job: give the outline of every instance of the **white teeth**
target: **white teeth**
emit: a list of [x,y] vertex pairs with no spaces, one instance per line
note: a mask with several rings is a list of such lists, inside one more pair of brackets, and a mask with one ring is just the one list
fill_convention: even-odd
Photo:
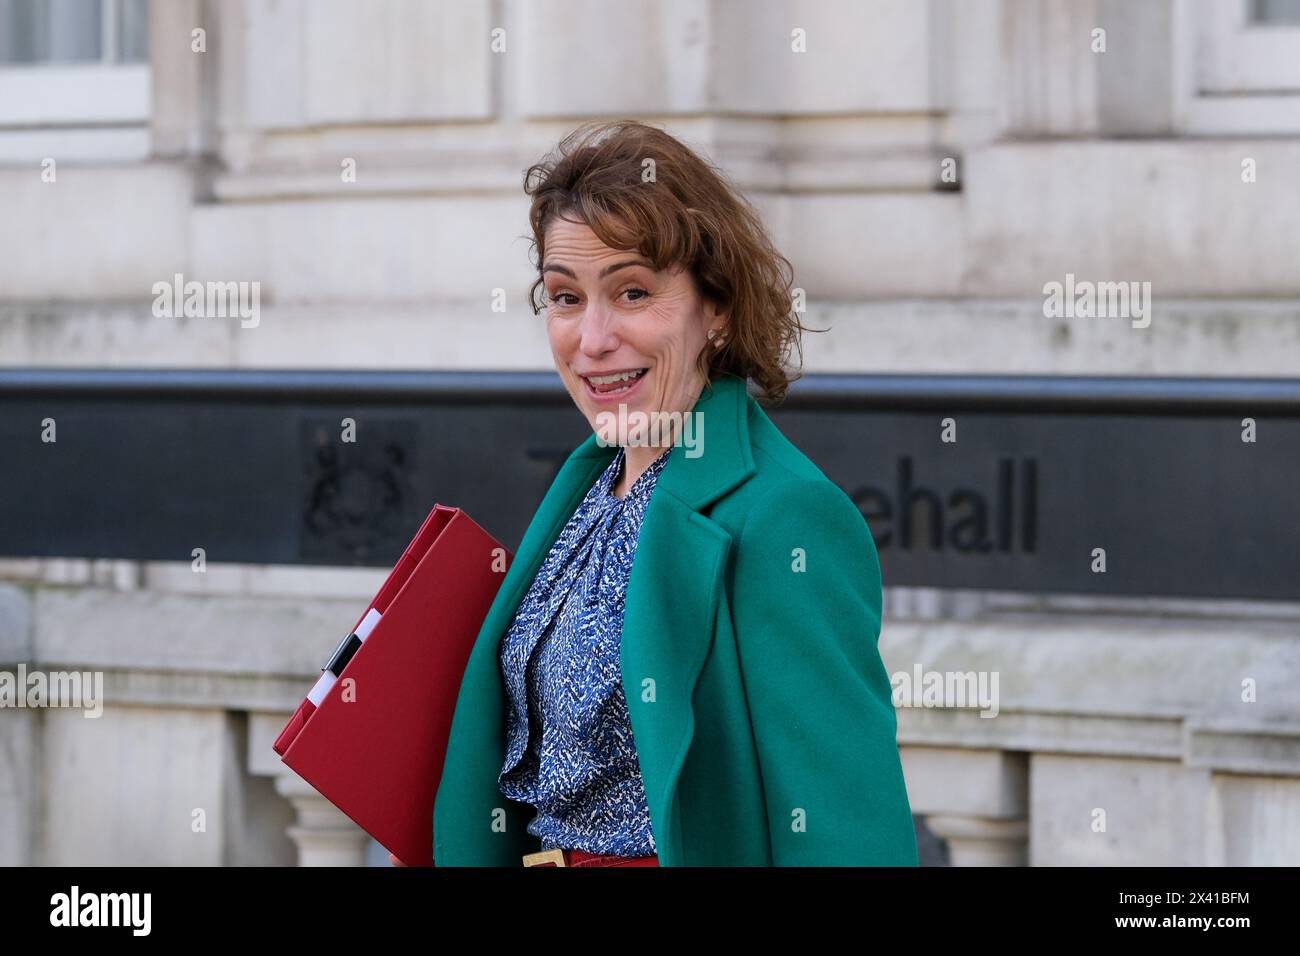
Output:
[[621,381],[629,381],[640,376],[645,370],[640,370],[632,371],[606,376],[589,376],[588,381],[594,385],[606,385]]

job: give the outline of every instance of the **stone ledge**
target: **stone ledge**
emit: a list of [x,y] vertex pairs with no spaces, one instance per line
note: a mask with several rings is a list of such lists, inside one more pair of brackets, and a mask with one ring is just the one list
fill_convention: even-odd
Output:
[[1251,724],[1215,721],[1188,720],[1184,728],[1185,763],[1189,766],[1206,768],[1225,773],[1263,775],[1300,776],[1300,722]]
[[897,708],[899,744],[905,752],[935,748],[969,751],[974,755],[984,752],[1009,752],[1106,757],[1142,757],[1175,761],[1187,767],[1228,774],[1300,777],[1300,722],[1265,721],[1258,723],[1191,718],[1123,716],[1095,714],[1001,713],[996,719],[980,718],[974,710]]
[[[1175,719],[1246,720],[1252,724],[1294,720],[1293,689],[1300,681],[1300,659],[1293,621],[1153,617],[1137,615],[1106,614],[1061,616],[1043,613],[997,619],[980,618],[956,621],[884,621],[879,647],[888,673],[910,675],[919,667],[924,672],[987,675],[991,693],[993,675],[999,677],[996,696],[1001,713],[1030,713]],[[1259,704],[1242,702],[1243,681],[1254,680]],[[996,726],[1000,719],[975,718]]]
[[213,597],[141,591],[117,592],[89,588],[75,589],[40,588],[36,591],[33,610],[33,659],[42,667],[179,672],[205,672],[221,675],[314,675],[364,610],[365,601],[321,596],[301,599],[240,596]]
[[[25,663],[27,674],[37,671],[73,670],[103,674],[103,703],[105,710],[121,707],[150,707],[186,710],[266,711],[284,712],[284,722],[304,699],[318,674],[294,675],[261,675],[172,670],[97,668]],[[43,710],[66,710],[70,708],[26,708],[14,708],[23,713],[36,713]],[[0,670],[13,674],[17,665],[0,664]]]
[[994,718],[981,718],[977,710],[969,710],[897,707],[899,745],[905,747],[915,746],[1004,751],[1045,752],[1081,755],[1139,756],[1178,760],[1182,757],[1181,718],[1072,713],[1010,712],[1004,709]]
[[[0,366],[266,368],[447,369],[553,370],[544,324],[524,303],[530,276],[521,261],[481,288],[481,303],[464,299],[298,303],[264,300],[256,328],[217,318],[154,318],[148,301],[105,303],[0,303]],[[1134,330],[1126,320],[1044,318],[1041,298],[834,298],[804,275],[798,282],[810,295],[804,325],[830,332],[804,336],[805,373],[1034,374],[1106,374],[1290,377],[1300,365],[1300,303],[1273,299],[1160,299],[1150,328]],[[511,308],[492,313],[488,296],[496,285],[506,290]],[[229,261],[209,271],[237,276],[252,269]]]

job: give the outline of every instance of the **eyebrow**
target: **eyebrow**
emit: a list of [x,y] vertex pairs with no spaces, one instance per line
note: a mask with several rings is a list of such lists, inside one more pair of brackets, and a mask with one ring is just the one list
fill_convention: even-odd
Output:
[[[618,270],[636,266],[644,266],[653,270],[653,265],[645,259],[637,259],[611,264],[600,271],[598,278],[603,278]],[[557,272],[577,280],[576,274],[568,268],[558,264],[552,263],[544,266],[542,270],[543,275],[547,272]]]

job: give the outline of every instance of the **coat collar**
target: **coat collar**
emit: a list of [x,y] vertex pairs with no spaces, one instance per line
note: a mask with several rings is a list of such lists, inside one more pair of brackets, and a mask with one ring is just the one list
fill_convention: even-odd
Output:
[[[726,373],[704,389],[691,410],[700,414],[703,453],[694,458],[686,456],[684,448],[674,448],[659,477],[642,525],[652,522],[658,501],[670,497],[688,511],[699,512],[747,480],[756,472],[749,441],[748,412],[749,399],[745,379]],[[602,445],[594,431],[568,458],[554,480],[524,538],[485,623],[499,630],[508,624],[551,547],[591,486],[617,453],[617,445]]]
[[[755,470],[748,435],[748,395],[745,380],[731,374],[723,374],[710,385],[705,387],[691,411],[700,415],[701,453],[695,458],[687,457],[685,448],[675,448],[656,484],[655,495],[664,489],[692,510],[701,511],[745,481]],[[603,469],[617,453],[617,446],[602,446],[594,432],[570,457],[570,461],[597,460]]]

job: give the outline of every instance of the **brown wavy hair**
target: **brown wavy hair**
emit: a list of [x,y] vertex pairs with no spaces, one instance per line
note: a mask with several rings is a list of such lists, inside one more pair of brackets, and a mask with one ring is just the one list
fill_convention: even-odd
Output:
[[714,373],[730,373],[752,381],[761,389],[760,399],[772,404],[783,399],[794,377],[786,367],[791,351],[797,350],[802,365],[801,331],[807,331],[794,313],[792,296],[793,266],[775,249],[755,209],[717,167],[661,129],[628,119],[585,123],[571,132],[545,158],[524,172],[524,190],[531,198],[532,253],[539,273],[528,294],[534,314],[541,312],[546,228],[556,217],[584,223],[609,248],[639,252],[659,270],[683,268],[689,272],[702,299],[729,313],[725,330],[702,350],[697,368],[708,386]]

